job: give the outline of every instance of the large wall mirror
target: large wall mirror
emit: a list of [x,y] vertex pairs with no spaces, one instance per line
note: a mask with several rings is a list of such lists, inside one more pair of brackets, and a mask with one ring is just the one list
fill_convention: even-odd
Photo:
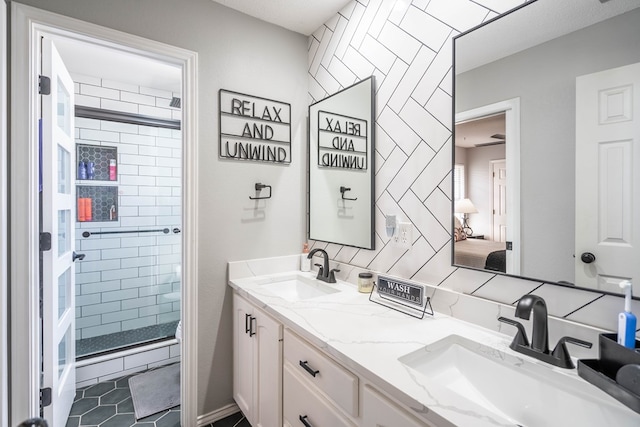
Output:
[[309,233],[310,239],[374,250],[374,149],[374,102],[375,80],[372,76],[324,99],[311,105],[309,109]]
[[454,265],[494,271],[561,284],[618,293],[620,280],[640,281],[640,5],[637,0],[535,0],[454,38],[454,114],[455,118],[454,189]]

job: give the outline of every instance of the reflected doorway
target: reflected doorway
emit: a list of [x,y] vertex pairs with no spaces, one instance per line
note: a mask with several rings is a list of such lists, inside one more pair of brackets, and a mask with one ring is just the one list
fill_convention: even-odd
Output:
[[[519,99],[515,98],[456,114],[454,138],[454,198],[464,202],[454,202],[454,212],[461,212],[454,217],[454,249],[453,260],[456,265],[511,274],[520,274],[520,241],[519,184],[520,158]],[[465,218],[473,233],[459,233],[457,227]],[[456,206],[468,206],[470,203],[474,209],[457,209]]]

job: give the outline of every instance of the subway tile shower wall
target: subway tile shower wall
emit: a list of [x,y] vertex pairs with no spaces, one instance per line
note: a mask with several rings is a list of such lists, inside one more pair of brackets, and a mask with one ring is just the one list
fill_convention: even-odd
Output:
[[[86,259],[76,264],[76,340],[177,321],[180,315],[180,299],[175,297],[180,290],[180,266],[181,256],[180,235],[171,233],[93,235],[87,238],[82,237],[82,232],[146,229],[181,228],[181,135],[179,130],[174,130],[76,117],[76,144],[117,147],[117,180],[107,182],[118,187],[118,208],[115,221],[76,223],[76,251],[86,254]],[[180,110],[168,106],[171,98],[180,94],[87,76],[74,74],[76,105],[133,113],[165,119],[180,119]]]

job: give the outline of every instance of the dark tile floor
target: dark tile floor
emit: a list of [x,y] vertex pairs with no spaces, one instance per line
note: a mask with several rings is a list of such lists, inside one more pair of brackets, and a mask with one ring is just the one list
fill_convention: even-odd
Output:
[[[175,407],[136,421],[128,380],[132,375],[131,375],[85,387],[77,390],[75,399],[66,427],[180,427],[180,406]],[[206,427],[251,427],[242,414],[239,412]]]

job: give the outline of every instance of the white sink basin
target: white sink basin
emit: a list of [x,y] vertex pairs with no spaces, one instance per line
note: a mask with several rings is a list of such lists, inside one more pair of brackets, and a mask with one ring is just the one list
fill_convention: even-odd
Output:
[[260,289],[291,302],[311,299],[339,292],[340,290],[322,282],[316,279],[310,279],[302,276],[294,277],[285,280],[266,283],[259,286]]
[[427,385],[435,386],[433,392],[435,400],[455,398],[457,407],[464,407],[462,399],[474,407],[480,407],[494,415],[516,425],[531,427],[536,426],[563,425],[598,426],[612,425],[625,426],[638,425],[638,415],[616,403],[598,390],[578,377],[564,374],[544,365],[532,362],[526,356],[518,357],[457,335],[452,335],[399,358],[399,361],[418,374],[417,379]]

